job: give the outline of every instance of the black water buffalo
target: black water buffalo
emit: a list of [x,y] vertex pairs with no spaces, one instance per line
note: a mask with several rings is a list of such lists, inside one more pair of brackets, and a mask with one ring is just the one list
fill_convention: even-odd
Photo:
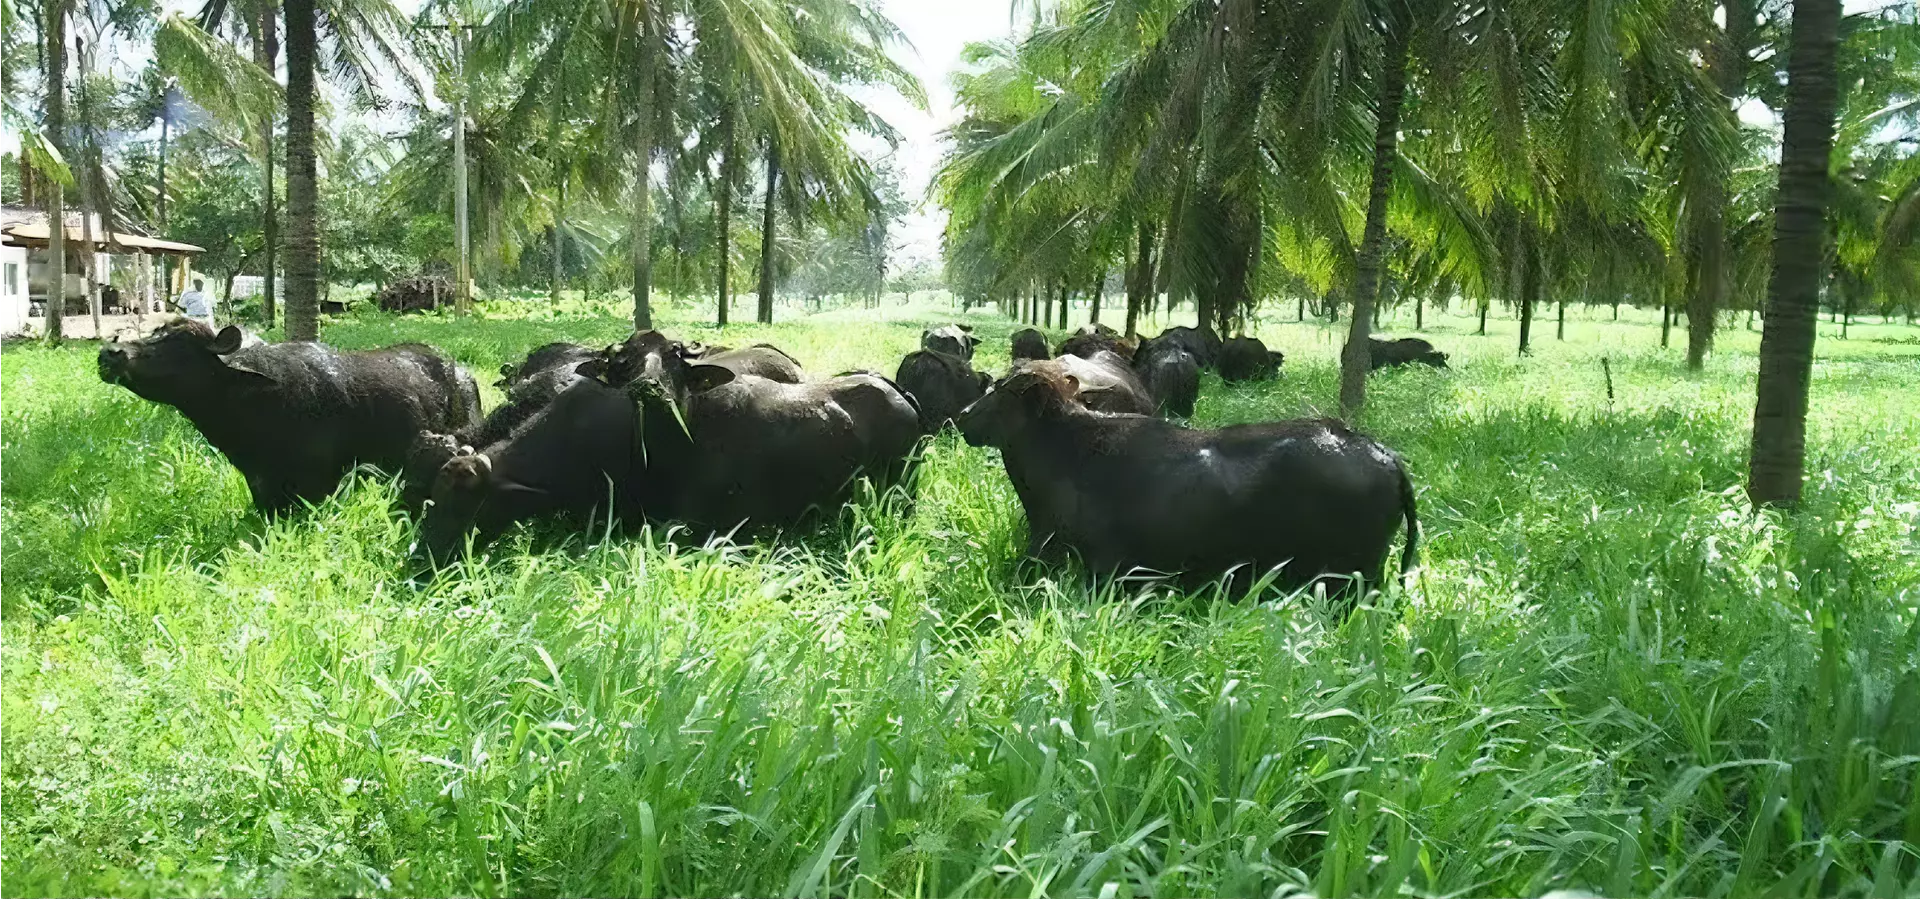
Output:
[[688,356],[683,347],[668,343],[655,345],[634,364],[623,364],[601,375],[640,398],[644,451],[640,472],[649,516],[670,518],[719,532],[740,526],[783,525],[799,521],[811,510],[838,507],[850,497],[857,476],[865,475],[884,488],[902,479],[921,437],[921,412],[896,384],[879,375],[860,371],[793,386],[745,375]]
[[770,344],[757,344],[738,349],[713,348],[694,356],[702,363],[724,367],[738,375],[758,377],[781,383],[797,384],[807,380],[803,368],[795,358]]
[[968,325],[950,324],[936,328],[923,330],[920,347],[925,350],[944,353],[964,361],[969,361],[973,358],[974,350],[982,340],[973,334],[973,328]]
[[642,330],[599,354],[600,361],[595,368],[604,382],[623,385],[640,377],[648,364],[658,364],[657,354],[671,350],[672,357],[685,363],[698,362],[724,367],[738,375],[749,375],[783,383],[797,384],[805,380],[804,370],[792,356],[769,344],[759,344],[740,349],[684,344],[654,330]]
[[1203,369],[1212,369],[1217,365],[1223,346],[1221,339],[1213,332],[1185,326],[1176,326],[1165,329],[1155,340],[1173,343],[1187,350]]
[[564,368],[570,368],[598,355],[599,351],[580,345],[567,342],[553,342],[541,346],[529,352],[526,358],[518,363],[505,363],[500,366],[501,379],[494,385],[502,389],[510,389],[515,383],[532,378],[542,373]]
[[1126,360],[1111,352],[1099,351],[1090,358],[1069,355],[1050,360],[1041,360],[1018,363],[1009,378],[1023,371],[1041,372],[1056,380],[1071,378],[1075,388],[1074,398],[1088,409],[1108,413],[1153,415],[1157,407],[1154,397]]
[[483,419],[451,433],[421,432],[410,450],[401,478],[402,499],[408,508],[418,513],[430,497],[436,476],[447,461],[460,452],[505,440],[514,430],[538,414],[582,377],[575,370],[584,361],[599,358],[603,352],[568,343],[550,343],[534,349],[522,362],[501,365],[502,379],[495,384],[505,392],[505,402],[490,412]]
[[1050,357],[1045,337],[1038,329],[1024,328],[1011,334],[1011,358],[1016,363],[1033,360],[1044,360]]
[[244,334],[231,325],[217,333],[200,322],[184,319],[167,323],[145,340],[108,343],[99,350],[97,367],[102,381],[123,386],[145,399],[177,407],[244,475],[256,508],[270,514],[290,509],[300,502],[318,503],[334,492],[342,476],[358,463],[398,473],[420,431],[456,431],[480,419],[476,382],[464,369],[425,346],[409,344],[362,352],[342,352],[320,344],[301,342],[244,346]]
[[421,539],[423,551],[437,563],[453,557],[469,530],[478,544],[494,538],[515,521],[555,514],[604,511],[610,498],[612,513],[628,523],[647,520],[684,522],[716,534],[743,525],[784,525],[800,520],[810,509],[836,507],[849,496],[857,475],[867,474],[884,486],[902,477],[920,437],[920,416],[914,404],[884,377],[860,373],[798,384],[777,382],[712,363],[676,341],[650,337],[613,347],[575,369],[582,379],[504,440],[470,451],[456,450],[436,476]]
[[[645,479],[649,507],[702,530],[721,534],[739,527],[780,526],[798,523],[815,511],[836,509],[851,499],[862,475],[883,489],[904,479],[922,433],[920,410],[894,383],[877,374],[857,372],[795,386],[737,374],[716,365],[690,365],[684,386],[642,391],[647,455],[638,476]],[[671,401],[674,394],[683,395],[685,430],[679,430]]]
[[1229,339],[1224,342],[1218,358],[1218,370],[1223,380],[1230,383],[1271,379],[1275,377],[1284,359],[1283,354],[1269,351],[1258,338],[1244,336]]
[[1087,358],[1102,350],[1110,351],[1131,362],[1135,353],[1135,346],[1112,328],[1100,323],[1090,323],[1079,328],[1060,345],[1056,357],[1072,355]]
[[430,562],[444,564],[457,556],[467,533],[473,532],[476,546],[490,542],[516,522],[554,515],[611,513],[627,521],[639,521],[646,509],[634,474],[638,407],[628,392],[570,371],[574,376],[567,387],[506,434],[479,447],[455,445],[451,436],[425,435],[443,461],[429,481],[431,499],[421,523],[419,550]]
[[1193,416],[1199,390],[1200,370],[1197,360],[1179,342],[1151,339],[1142,343],[1134,356],[1133,367],[1161,413],[1186,418]]
[[1369,337],[1370,370],[1418,363],[1440,368],[1448,368],[1446,353],[1437,351],[1430,342],[1419,338],[1402,338],[1390,341]]
[[1097,573],[1123,573],[1138,568],[1186,576],[1189,582],[1213,578],[1242,566],[1256,575],[1284,565],[1276,580],[1284,587],[1304,586],[1324,576],[1360,575],[1371,586],[1381,577],[1391,540],[1404,519],[1408,535],[1400,566],[1403,576],[1417,560],[1418,527],[1413,488],[1403,462],[1388,449],[1332,420],[1303,420],[1241,425],[1215,430],[1188,429],[1150,416],[1097,414],[1072,401],[1072,381],[1041,369],[1024,369],[997,386],[962,415],[958,424],[969,443],[999,447],[1029,522],[1029,552],[1036,556],[1072,549]]
[[944,353],[928,350],[918,350],[908,354],[902,361],[895,376],[896,383],[917,402],[921,412],[924,430],[928,433],[936,432],[968,405],[983,396],[992,379],[985,373],[974,370],[966,360]]

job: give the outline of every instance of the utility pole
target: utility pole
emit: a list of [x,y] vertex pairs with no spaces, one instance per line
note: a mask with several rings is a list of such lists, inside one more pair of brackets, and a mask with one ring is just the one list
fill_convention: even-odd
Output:
[[465,40],[464,27],[457,23],[450,23],[455,49],[457,83],[454,108],[455,125],[453,137],[454,157],[454,193],[457,263],[455,275],[456,285],[456,314],[468,315],[471,304],[470,256],[465,138],[466,117],[465,102],[467,92]]

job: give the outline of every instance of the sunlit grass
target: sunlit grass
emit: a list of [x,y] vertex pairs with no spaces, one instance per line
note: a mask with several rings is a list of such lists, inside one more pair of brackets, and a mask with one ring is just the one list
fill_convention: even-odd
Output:
[[[0,873],[7,894],[1098,895],[1518,895],[1577,888],[1612,895],[1914,895],[1920,882],[1920,330],[1857,324],[1846,342],[1823,330],[1815,376],[1808,508],[1795,517],[1753,513],[1741,495],[1757,336],[1729,329],[1704,374],[1689,376],[1643,311],[1615,326],[1602,311],[1555,342],[1549,313],[1528,360],[1514,357],[1514,323],[1429,315],[1429,330],[1457,368],[1376,376],[1364,425],[1410,459],[1427,534],[1417,585],[1340,620],[1308,598],[1245,605],[1138,584],[1101,585],[1020,560],[1025,523],[995,456],[946,435],[932,444],[909,515],[896,497],[871,497],[817,529],[755,544],[695,544],[676,531],[523,529],[426,586],[406,579],[411,530],[385,481],[364,477],[307,516],[266,524],[250,513],[243,482],[178,416],[97,382],[89,348],[8,347],[0,359],[4,646],[0,653]],[[559,309],[490,307],[483,319],[369,317],[329,324],[327,338],[346,347],[424,339],[485,373],[548,339],[609,342],[626,333],[622,309],[571,301]],[[892,368],[944,308],[917,306],[727,331],[670,320],[673,333],[713,342],[774,341],[820,372]],[[1319,413],[1331,409],[1344,324],[1293,324],[1285,313],[1259,332],[1289,357],[1279,382],[1230,388],[1207,379],[1198,415],[1207,424]],[[980,313],[983,369],[1004,367],[1012,323]],[[1383,321],[1384,333],[1410,333],[1410,309]]]

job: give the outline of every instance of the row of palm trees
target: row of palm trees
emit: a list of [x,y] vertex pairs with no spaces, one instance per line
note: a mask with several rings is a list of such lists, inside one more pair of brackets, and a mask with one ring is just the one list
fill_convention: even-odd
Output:
[[[1374,307],[1390,281],[1398,295],[1461,299],[1511,302],[1520,316],[1520,352],[1527,353],[1542,296],[1631,297],[1687,312],[1687,365],[1698,370],[1711,348],[1716,316],[1735,295],[1757,296],[1774,260],[1752,481],[1756,500],[1789,502],[1798,497],[1798,433],[1780,423],[1803,418],[1814,314],[1822,287],[1890,301],[1915,296],[1920,174],[1912,144],[1920,118],[1920,19],[1908,4],[1843,17],[1837,0],[1499,0],[1071,0],[1037,11],[1023,39],[975,46],[956,85],[964,113],[936,186],[951,212],[946,238],[949,276],[958,289],[1014,307],[1125,271],[1128,328],[1160,296],[1194,299],[1202,326],[1226,333],[1242,327],[1262,298],[1283,296],[1349,314],[1339,404],[1349,417],[1363,408]],[[1741,121],[1737,110],[1755,100],[1785,111],[1786,142]]]
[[[891,55],[903,41],[896,27],[867,0],[618,0],[590,5],[561,0],[429,3],[410,21],[387,0],[209,0],[195,13],[153,17],[151,5],[102,0],[42,0],[34,24],[45,102],[28,135],[51,189],[44,202],[57,215],[72,180],[65,162],[76,131],[66,119],[69,23],[113,21],[123,41],[151,40],[158,67],[193,102],[239,133],[259,159],[266,316],[276,316],[275,254],[284,252],[284,326],[288,339],[316,339],[321,282],[320,149],[332,111],[323,85],[355,107],[403,109],[419,122],[395,171],[396,186],[429,203],[451,197],[450,179],[428,181],[423,174],[451,172],[454,129],[472,145],[461,162],[476,170],[467,193],[479,227],[497,242],[503,230],[544,237],[553,258],[557,294],[563,237],[611,207],[626,209],[636,326],[651,325],[656,192],[684,195],[690,183],[702,183],[718,221],[718,315],[724,325],[730,313],[731,214],[755,173],[764,173],[758,319],[771,321],[778,214],[859,230],[883,210],[873,165],[855,149],[860,136],[896,143],[899,135],[853,96],[855,87],[879,85],[923,105],[922,87]],[[284,158],[285,210],[276,201],[276,160]],[[467,117],[457,124],[443,100],[467,100]],[[284,248],[276,228],[285,217]]]

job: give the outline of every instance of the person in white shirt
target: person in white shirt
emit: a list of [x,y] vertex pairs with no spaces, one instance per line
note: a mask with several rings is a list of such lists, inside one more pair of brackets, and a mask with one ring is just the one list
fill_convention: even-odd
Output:
[[178,299],[184,315],[200,320],[211,326],[213,322],[213,303],[211,297],[204,292],[204,283],[202,279],[194,279],[192,289],[182,293]]

